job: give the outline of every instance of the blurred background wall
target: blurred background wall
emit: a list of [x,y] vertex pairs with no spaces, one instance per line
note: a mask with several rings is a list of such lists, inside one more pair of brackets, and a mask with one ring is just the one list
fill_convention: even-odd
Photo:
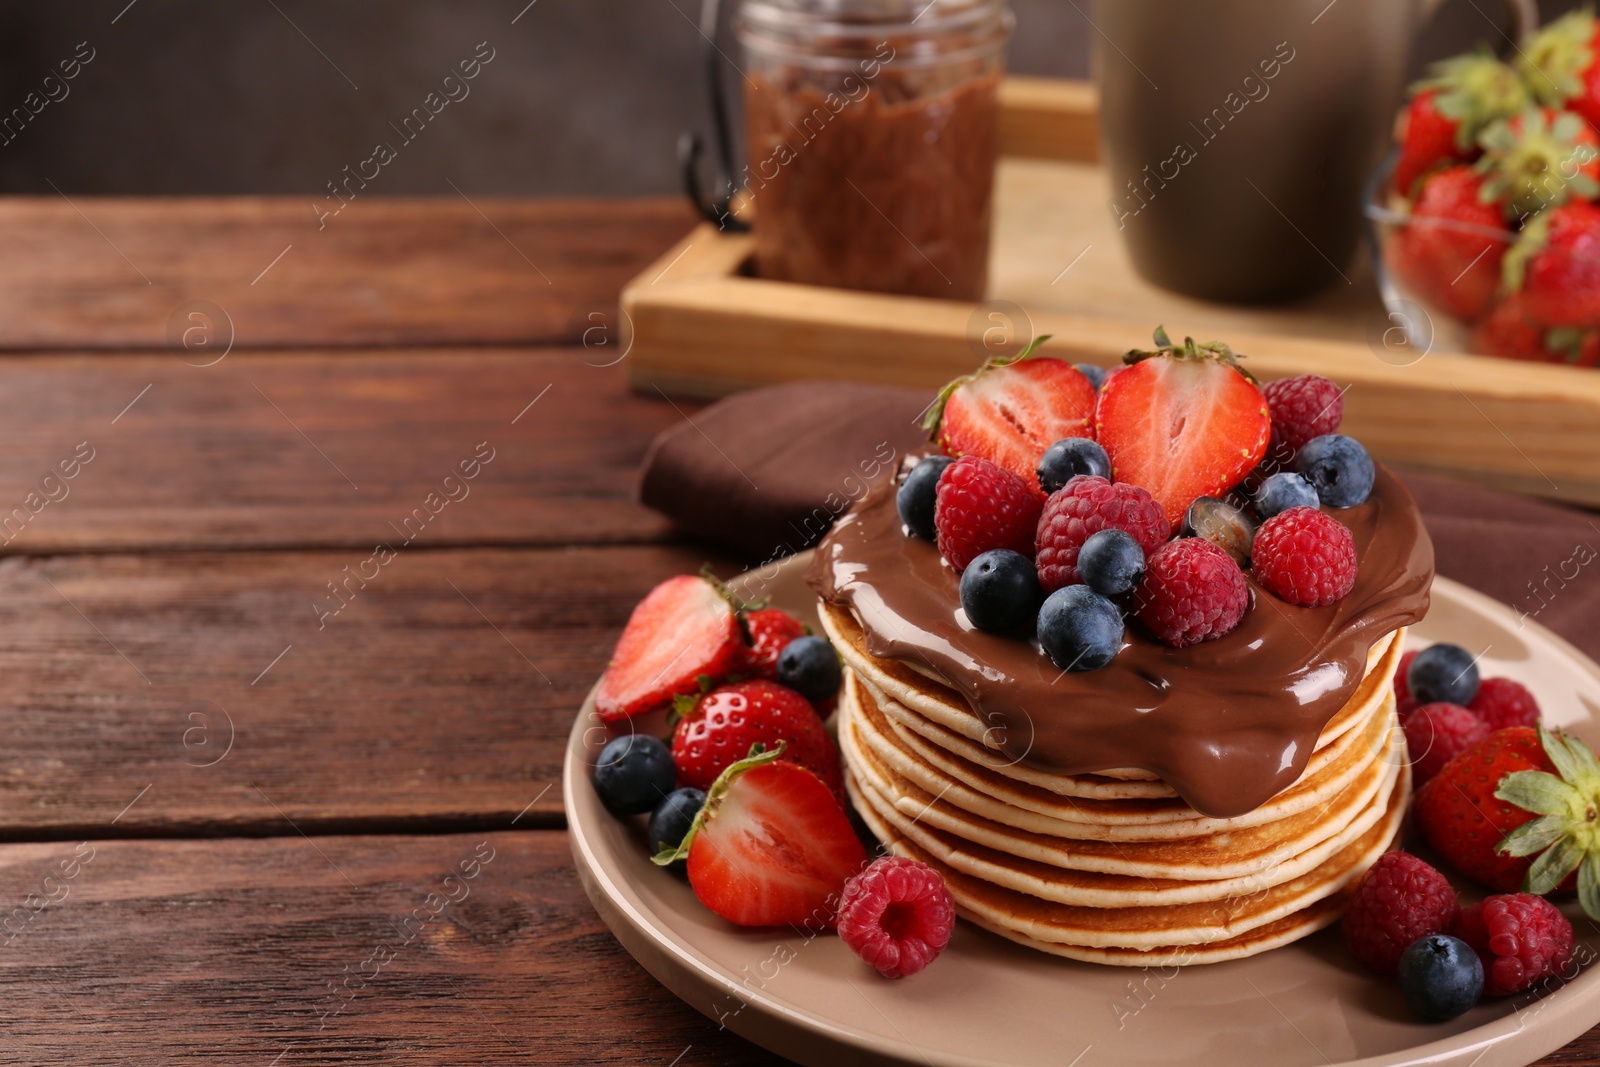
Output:
[[[203,0],[82,0],[72,3],[0,0],[0,116],[30,108],[28,121],[0,130],[0,192],[115,194],[317,194],[386,139],[402,146],[368,191],[373,194],[477,193],[509,195],[622,195],[678,192],[674,147],[680,129],[705,126],[697,0]],[[1010,70],[1030,74],[1086,78],[1093,30],[1087,15],[1090,0],[1011,0],[1021,29],[1010,45]],[[1417,46],[1414,68],[1482,39],[1498,40],[1499,5],[1483,0],[1448,0]],[[447,103],[408,144],[391,131],[482,43],[491,57],[461,99]],[[79,52],[92,57],[70,81],[59,80],[60,64]],[[1545,17],[1574,5],[1568,0],[1544,0]],[[724,36],[723,50],[736,58],[737,46]]]

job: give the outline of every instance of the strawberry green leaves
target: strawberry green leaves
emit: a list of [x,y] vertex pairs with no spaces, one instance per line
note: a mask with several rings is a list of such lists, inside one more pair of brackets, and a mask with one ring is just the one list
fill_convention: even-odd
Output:
[[1045,341],[1049,340],[1053,335],[1044,333],[1034,338],[1018,353],[988,358],[973,374],[958,377],[949,382],[941,389],[934,402],[923,417],[922,428],[935,433],[939,428],[943,418],[945,409],[952,394],[962,386],[975,380],[986,371],[1007,367],[1031,358]]
[[714,812],[734,782],[747,771],[753,768],[775,762],[782,758],[787,743],[781,742],[773,750],[767,750],[759,743],[755,744],[746,758],[728,766],[720,775],[707,793],[707,798],[684,837],[676,849],[664,849],[652,858],[655,865],[668,866],[677,861],[688,857],[691,845],[710,814]]
[[1244,356],[1234,352],[1228,344],[1218,341],[1197,344],[1192,337],[1185,337],[1182,345],[1173,343],[1163,326],[1157,326],[1152,337],[1157,347],[1152,350],[1131,349],[1123,356],[1123,362],[1130,366],[1154,357],[1165,357],[1183,360],[1212,360],[1233,368],[1248,381],[1255,383],[1256,379],[1238,362]]
[[1591,749],[1580,740],[1539,727],[1540,744],[1558,773],[1531,770],[1508,773],[1495,789],[1495,797],[1541,816],[1508,833],[1496,849],[1503,855],[1522,857],[1537,855],[1527,875],[1525,890],[1541,896],[1553,892],[1576,871],[1579,902],[1588,916],[1600,919],[1600,763]]

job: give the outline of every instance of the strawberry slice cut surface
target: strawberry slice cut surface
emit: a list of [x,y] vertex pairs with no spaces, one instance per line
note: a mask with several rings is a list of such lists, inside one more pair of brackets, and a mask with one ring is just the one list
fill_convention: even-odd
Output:
[[973,374],[947,384],[924,423],[945,453],[954,456],[974,455],[988,460],[1020,476],[1040,499],[1046,496],[1039,486],[1037,468],[1044,451],[1059,439],[1092,436],[1096,394],[1094,384],[1068,361],[1033,355],[1047,336],[1041,336],[1018,356],[991,360]]
[[698,899],[718,916],[740,926],[791,926],[812,929],[833,928],[845,882],[865,866],[868,856],[836,799],[816,774],[781,758],[785,745],[755,754],[727,768],[713,785],[704,806],[678,850],[662,852],[654,861],[663,866],[686,856],[689,881]]
[[736,669],[743,661],[745,647],[738,614],[722,588],[703,576],[683,575],[661,582],[634,608],[596,693],[596,710],[602,721],[617,721],[656,709],[678,695],[698,692],[702,675],[718,678]]
[[1255,468],[1265,454],[1272,430],[1268,405],[1260,389],[1237,364],[1237,357],[1224,343],[1197,344],[1187,337],[1183,345],[1173,345],[1160,327],[1155,334],[1157,350],[1130,352],[1125,356],[1126,367],[1108,380],[1102,388],[1096,414],[1097,438],[1111,460],[1114,481],[1137,484],[1159,502],[1170,523],[1178,527],[1189,505],[1200,496],[1222,496]]

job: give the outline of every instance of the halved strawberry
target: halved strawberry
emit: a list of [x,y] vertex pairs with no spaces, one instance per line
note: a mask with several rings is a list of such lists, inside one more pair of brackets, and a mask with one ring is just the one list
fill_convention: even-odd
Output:
[[596,693],[596,712],[607,723],[645,713],[666,704],[676,695],[698,692],[702,675],[719,678],[742,665],[745,648],[739,617],[724,589],[704,576],[682,575],[660,583],[634,608]]
[[728,767],[711,787],[705,803],[679,848],[654,857],[663,866],[687,856],[687,874],[696,896],[715,914],[740,926],[789,926],[819,929],[834,927],[844,883],[866,865],[867,855],[839,804],[816,774],[781,758],[784,746],[758,753]]
[[1198,345],[1189,337],[1178,347],[1159,326],[1155,332],[1156,350],[1128,352],[1123,360],[1128,366],[1104,384],[1096,410],[1097,438],[1111,459],[1114,481],[1131,483],[1146,489],[1161,505],[1170,523],[1177,527],[1191,503],[1200,496],[1221,497],[1244,478],[1264,456],[1272,426],[1267,402],[1252,378],[1238,364],[1230,347],[1219,342]]
[[1017,356],[987,361],[976,373],[947,383],[923,422],[945,453],[954,456],[975,455],[1017,474],[1041,500],[1045,495],[1038,485],[1037,467],[1045,449],[1060,439],[1092,436],[1096,394],[1095,387],[1083,373],[1066,361],[1033,355],[1049,335],[1040,336]]

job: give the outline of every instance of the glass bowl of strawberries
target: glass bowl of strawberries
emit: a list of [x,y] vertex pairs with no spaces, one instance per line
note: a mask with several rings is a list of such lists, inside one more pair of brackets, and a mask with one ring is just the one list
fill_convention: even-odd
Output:
[[1412,346],[1595,368],[1600,362],[1600,133],[1600,21],[1587,8],[1564,16],[1540,30],[1509,64],[1482,50],[1436,63],[1414,87],[1396,125],[1397,146],[1372,180],[1366,211],[1374,231],[1378,284],[1393,321],[1405,328]]

